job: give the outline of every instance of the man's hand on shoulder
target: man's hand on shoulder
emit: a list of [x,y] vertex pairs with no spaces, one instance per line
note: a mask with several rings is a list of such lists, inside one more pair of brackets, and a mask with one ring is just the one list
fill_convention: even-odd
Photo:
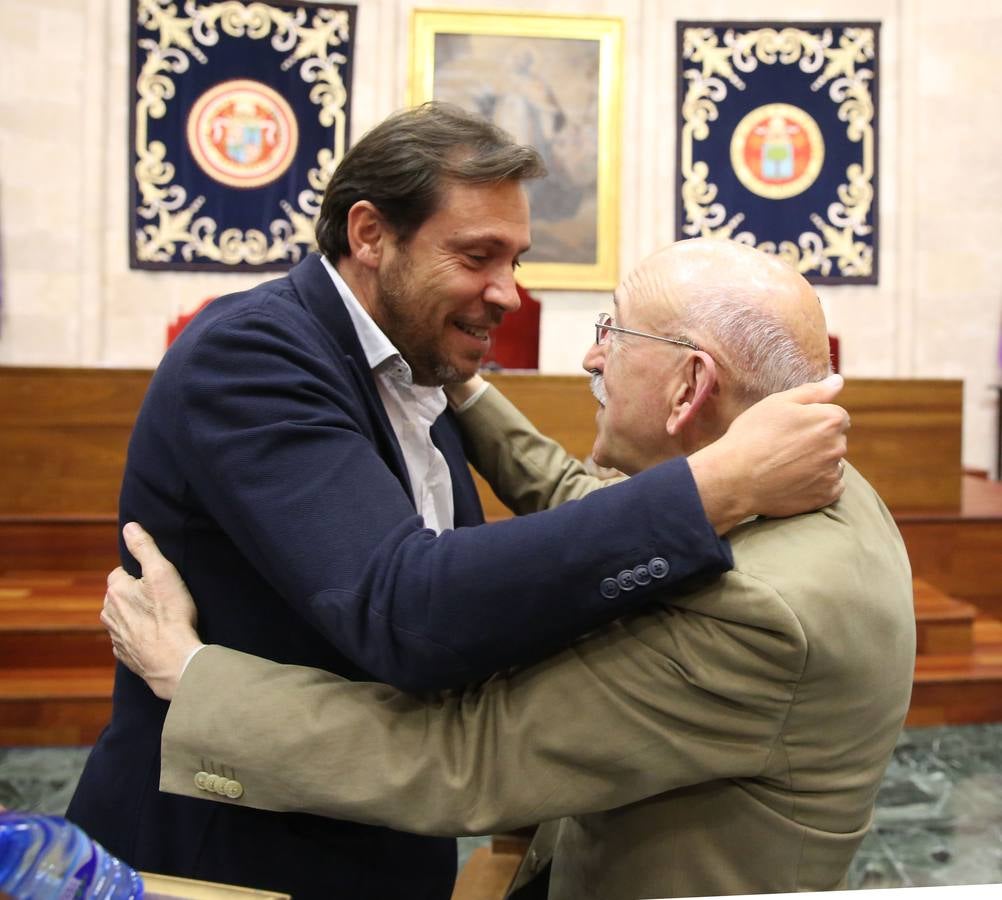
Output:
[[135,523],[128,523],[123,530],[124,539],[130,552],[142,568],[142,578],[135,579],[119,567],[109,574],[101,621],[111,637],[114,656],[143,679],[159,698],[167,700],[172,698],[187,662],[202,644],[195,629],[197,614],[194,602],[176,569],[159,551],[151,536]]
[[722,438],[688,457],[708,518],[721,535],[750,515],[785,517],[817,509],[835,502],[843,494],[842,461],[847,449],[846,433],[850,424],[847,411],[831,402],[845,384],[841,376],[834,375],[820,382],[811,383],[764,398],[737,417]]

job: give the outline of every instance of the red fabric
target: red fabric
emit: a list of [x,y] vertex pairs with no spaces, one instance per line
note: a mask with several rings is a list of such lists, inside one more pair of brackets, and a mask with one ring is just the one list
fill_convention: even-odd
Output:
[[501,325],[493,333],[492,345],[484,361],[484,367],[490,369],[538,369],[539,359],[540,303],[531,297],[527,291],[519,285],[516,286],[521,302],[521,308],[516,312],[506,314]]
[[169,347],[180,334],[184,328],[195,316],[199,312],[212,301],[216,297],[208,297],[192,311],[186,314],[180,315],[168,324],[166,336],[166,347]]
[[828,337],[832,369],[834,373],[838,373],[840,370],[840,361],[839,340],[836,336],[829,335]]

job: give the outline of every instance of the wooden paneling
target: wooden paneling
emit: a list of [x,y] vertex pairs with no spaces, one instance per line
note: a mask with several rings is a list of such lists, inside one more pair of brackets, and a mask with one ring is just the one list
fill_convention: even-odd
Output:
[[0,522],[0,572],[13,569],[94,570],[104,572],[118,564],[117,503],[129,436],[151,375],[149,370],[120,370],[0,367]]
[[[93,686],[93,696],[54,697],[43,696],[32,699],[9,699],[0,692],[0,747],[29,746],[92,746],[111,718],[111,693],[113,674],[110,673]],[[80,677],[72,670],[67,670],[54,677],[61,679],[60,684],[80,682]],[[4,675],[0,683],[15,691],[21,686],[22,680]],[[34,690],[40,686],[35,682]]]
[[988,617],[979,617],[974,624],[974,643],[973,652],[924,656],[917,659],[915,678],[907,724],[915,726],[1002,721],[1002,622]]
[[106,573],[119,564],[117,515],[110,513],[106,515],[82,518],[44,515],[30,516],[0,516],[0,573],[15,570],[91,570]]
[[[0,368],[0,498],[0,517],[25,516],[114,517],[128,437],[151,374],[145,370],[97,370]],[[855,379],[849,380],[840,400],[851,413],[850,459],[875,486],[893,510],[957,510],[960,505],[960,465],[961,381]],[[596,406],[585,376],[501,375],[489,376],[540,428],[581,459],[591,451]],[[484,486],[485,505],[489,518],[508,515]]]
[[892,511],[921,510],[957,511],[961,501],[961,478],[962,380],[928,380],[848,379],[837,401],[849,411],[852,423],[849,439],[849,459],[871,483]]
[[590,454],[595,435],[595,420],[597,404],[589,389],[588,376],[488,375],[488,380],[502,391],[541,431],[561,444],[572,454],[580,458]]
[[[150,372],[0,369],[0,594],[0,745],[92,744],[109,718],[113,665],[108,639],[98,624],[104,574],[117,564],[117,498],[129,434],[149,378]],[[997,486],[982,481],[966,487],[960,511],[960,383],[926,382],[849,382],[841,400],[854,419],[849,455],[899,514],[915,572],[935,585],[918,588],[920,658],[909,721],[913,724],[993,720],[1002,714],[1002,664],[997,633],[972,628],[972,610],[937,590],[976,601],[983,596],[1002,607],[1002,566],[998,565],[1002,534],[1002,496],[986,495]],[[582,459],[591,452],[596,408],[585,377],[497,376],[491,378],[542,429]],[[456,886],[456,897],[500,896],[518,864],[519,855],[483,850],[474,855]],[[481,481],[480,487],[489,519],[509,515]]]
[[955,520],[951,522],[924,525],[900,521],[898,523],[906,544],[914,573],[935,584],[952,595],[970,602],[989,615],[1002,619],[1002,521],[990,523]]
[[[0,743],[91,743],[107,719],[113,667],[106,638],[97,625],[105,573],[117,564],[116,506],[128,437],[151,373],[147,371],[0,368],[0,576],[0,609],[7,617],[0,634]],[[998,623],[978,618],[971,627],[971,611],[959,598],[1002,617],[1002,486],[960,476],[961,382],[851,380],[839,400],[851,413],[850,458],[882,494],[902,527],[915,574],[931,585],[917,604],[922,650],[910,719],[914,724],[988,720],[1002,716],[1002,643]],[[490,376],[539,427],[582,459],[591,452],[596,407],[585,376]],[[511,860],[487,853],[469,870],[499,884],[508,876]],[[488,518],[507,517],[507,510],[482,486]]]
[[[597,404],[589,389],[589,379],[585,376],[551,376],[490,374],[487,379],[502,391],[543,433],[557,441],[569,452],[580,460],[590,455],[595,435],[595,418]],[[472,470],[487,520],[492,521],[511,517],[512,513],[497,497],[476,471]]]
[[99,621],[104,591],[104,572],[40,572],[22,571],[0,576],[0,746],[33,745],[79,745],[93,743],[110,717],[114,662],[110,640]]
[[1002,619],[1002,484],[968,476],[962,476],[962,500],[959,514],[899,513],[896,518],[907,547],[914,575],[934,584],[954,597],[969,601],[993,617]]
[[114,665],[110,639],[99,620],[105,588],[105,576],[98,572],[62,573],[16,572],[0,576],[0,672],[16,669],[75,667],[93,667],[107,669]]
[[978,611],[974,605],[955,599],[921,579],[916,578],[912,580],[916,620],[916,651],[918,655],[969,653],[973,648],[974,642],[973,627]]
[[[892,510],[958,511],[961,498],[961,449],[962,381],[955,380],[849,379],[837,401],[849,411],[853,425],[849,435],[849,458],[872,484]],[[541,431],[562,443],[571,453],[581,459],[591,452],[596,406],[585,376],[491,375],[489,379],[530,418]],[[489,518],[511,515],[483,486],[485,510]]]
[[152,372],[145,370],[115,370],[0,368],[0,495],[0,516],[115,515],[128,438]]
[[502,900],[520,865],[522,856],[518,854],[493,852],[492,848],[483,847],[475,849],[466,864],[459,873],[450,900]]

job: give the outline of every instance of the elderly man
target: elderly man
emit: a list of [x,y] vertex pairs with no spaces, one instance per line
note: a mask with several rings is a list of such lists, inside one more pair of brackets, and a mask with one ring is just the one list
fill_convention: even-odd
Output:
[[[419,698],[377,684],[351,683],[321,671],[279,666],[222,647],[199,647],[182,586],[142,531],[131,525],[128,538],[147,575],[142,583],[115,572],[103,615],[119,655],[171,703],[163,734],[161,789],[234,807],[306,811],[431,834],[481,833],[543,821],[519,882],[549,871],[549,896],[558,900],[813,890],[839,887],[869,823],[876,790],[907,710],[914,659],[914,628],[909,567],[902,542],[886,508],[860,475],[847,466],[843,498],[824,510],[786,519],[749,519],[730,532],[736,567],[714,583],[654,609],[622,618],[543,662],[496,676],[462,692]],[[599,405],[594,459],[632,474],[708,445],[754,401],[827,370],[824,319],[808,283],[782,263],[748,248],[712,240],[676,244],[643,263],[617,291],[615,319],[603,317],[585,361]],[[584,495],[598,485],[490,388],[461,415],[477,466],[512,505],[523,512]],[[631,569],[629,582],[644,586],[656,577],[653,565]]]
[[[317,666],[353,679],[380,680],[411,690],[456,686],[551,651],[606,621],[651,602],[664,584],[729,567],[729,550],[713,532],[745,514],[810,509],[837,493],[842,411],[786,401],[763,441],[732,435],[699,458],[668,464],[649,475],[650,485],[628,483],[544,516],[480,529],[483,513],[440,385],[469,378],[488,350],[490,329],[518,303],[513,270],[530,243],[529,214],[522,181],[543,174],[538,155],[490,125],[455,108],[431,105],[397,114],[366,134],[344,158],[326,189],[317,231],[319,248],[285,277],[214,301],[173,344],[156,371],[132,435],[119,513],[150,528],[200,599],[199,619],[204,639],[281,662]],[[158,792],[159,742],[166,707],[121,666],[116,675],[112,719],[88,761],[68,814],[121,858],[142,869],[285,891],[298,899],[448,897],[455,873],[455,842],[324,819],[209,806]],[[604,577],[661,559],[653,583],[612,597],[599,590]],[[829,399],[834,391],[821,385],[795,396],[800,400]],[[774,418],[768,407],[749,424]],[[552,601],[563,585],[570,591],[559,604]],[[288,863],[321,858],[324,865]]]

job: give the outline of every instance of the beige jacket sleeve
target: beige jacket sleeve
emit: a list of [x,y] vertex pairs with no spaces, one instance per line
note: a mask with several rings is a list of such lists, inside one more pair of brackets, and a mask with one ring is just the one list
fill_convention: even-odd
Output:
[[493,386],[489,386],[483,395],[468,409],[458,416],[466,441],[467,456],[472,465],[486,480],[500,500],[519,515],[556,507],[568,500],[578,499],[593,490],[623,480],[623,478],[601,479],[589,474],[579,460],[568,454],[560,444],[542,435],[524,415]]
[[[723,777],[754,776],[767,765],[807,656],[797,621],[761,581],[732,572],[713,586],[670,607],[613,624],[553,658],[462,692],[422,700],[378,684],[348,682],[323,671],[275,664],[220,647],[209,646],[193,659],[172,702],[163,732],[161,790],[188,796],[279,811],[295,810],[431,834],[485,833],[619,806],[678,787]],[[205,770],[240,783],[244,793],[232,801],[196,784],[196,776]]]

